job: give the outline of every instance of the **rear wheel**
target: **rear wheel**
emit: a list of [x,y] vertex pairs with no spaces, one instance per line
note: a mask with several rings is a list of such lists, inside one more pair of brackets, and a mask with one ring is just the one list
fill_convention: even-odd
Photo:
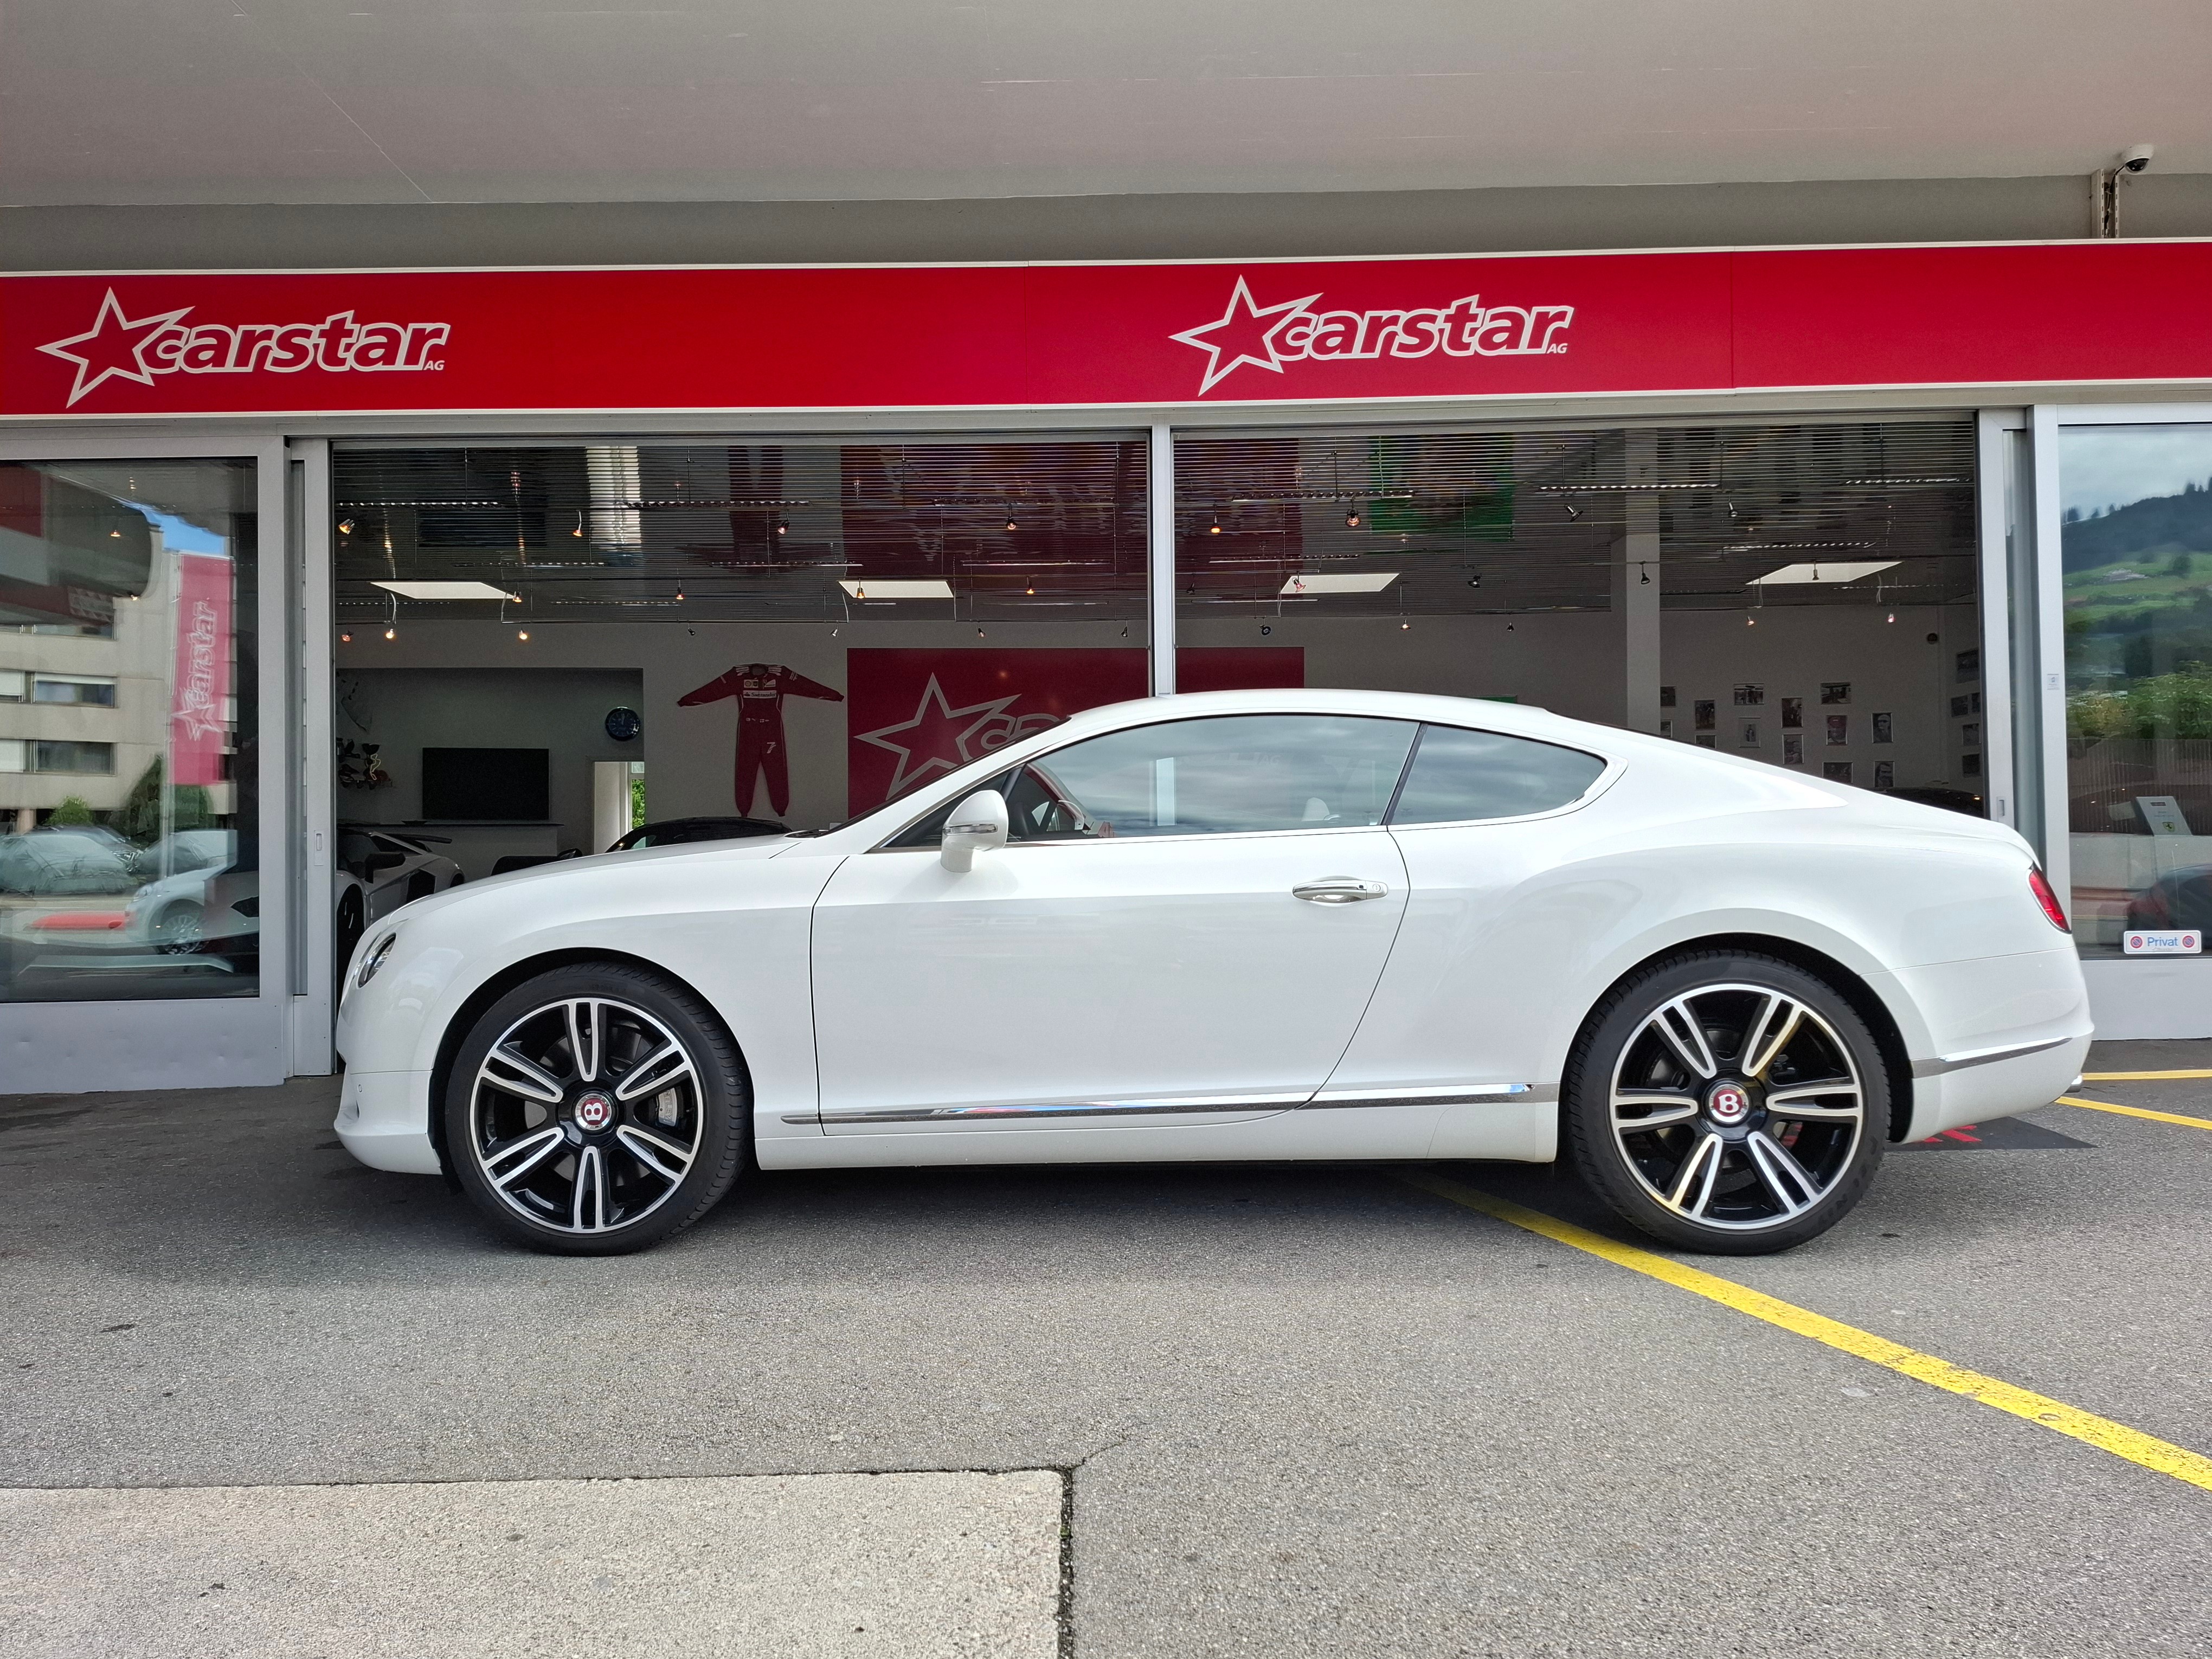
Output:
[[486,1218],[510,1237],[549,1252],[584,1255],[620,1254],[654,1243],[702,1216],[735,1182],[745,1149],[750,1094],[735,1048],[712,1013],[690,994],[643,969],[612,963],[562,967],[523,984],[486,1011],[462,1043],[447,1080],[446,1146],[463,1188]]
[[1626,1220],[1664,1243],[1713,1254],[1745,1255],[1782,1251],[1827,1231],[1857,1203],[1878,1166],[1890,1120],[1890,1078],[1870,1029],[1832,986],[1790,963],[1758,954],[1705,951],[1654,963],[1610,993],[1577,1042],[1567,1066],[1565,1118],[1572,1158],[1583,1179]]
[[202,906],[186,900],[167,904],[155,917],[150,931],[156,951],[165,954],[190,954],[202,948],[204,913]]

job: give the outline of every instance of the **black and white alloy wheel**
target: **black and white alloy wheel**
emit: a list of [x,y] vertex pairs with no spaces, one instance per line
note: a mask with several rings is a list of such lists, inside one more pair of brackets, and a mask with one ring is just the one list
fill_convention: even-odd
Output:
[[484,1013],[462,1046],[447,1083],[447,1152],[466,1193],[501,1231],[538,1248],[565,1254],[614,1254],[653,1243],[702,1215],[733,1183],[743,1154],[747,1091],[735,1052],[718,1024],[690,994],[639,969],[596,964],[557,969],[520,987]]
[[1791,964],[1764,957],[1705,951],[1661,963],[1644,970],[1608,996],[1577,1044],[1569,1066],[1566,1126],[1582,1175],[1625,1218],[1665,1242],[1717,1254],[1755,1254],[1787,1249],[1828,1229],[1857,1202],[1878,1164],[1891,1117],[1887,1070],[1866,1023],[1829,985]]

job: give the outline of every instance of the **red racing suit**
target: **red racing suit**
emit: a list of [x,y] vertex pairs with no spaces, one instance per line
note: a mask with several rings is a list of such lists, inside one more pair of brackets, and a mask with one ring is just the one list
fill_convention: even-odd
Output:
[[770,807],[779,817],[787,811],[790,793],[781,703],[787,695],[842,702],[842,694],[805,678],[787,666],[750,664],[734,667],[678,699],[678,707],[695,707],[732,697],[739,702],[732,785],[735,808],[740,816],[748,816],[757,780],[765,782]]

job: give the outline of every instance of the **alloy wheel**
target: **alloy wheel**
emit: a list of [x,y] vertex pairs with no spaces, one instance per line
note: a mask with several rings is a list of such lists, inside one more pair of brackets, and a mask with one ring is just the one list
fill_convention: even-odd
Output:
[[577,996],[544,1004],[513,1022],[487,1052],[472,1084],[469,1119],[471,1152],[488,1189],[502,1205],[540,1228],[582,1237],[634,1225],[674,1194],[699,1155],[703,1123],[699,1073],[690,1053],[659,1019],[633,1004],[607,996]]
[[1702,1226],[1747,1232],[1787,1224],[1820,1203],[1850,1168],[1865,1128],[1865,1090],[1857,1060],[1831,1024],[1810,1004],[1771,986],[1721,982],[1672,996],[1646,1018],[1622,1049],[1610,1083],[1608,1113],[1614,1146],[1648,1195],[1683,1220]]

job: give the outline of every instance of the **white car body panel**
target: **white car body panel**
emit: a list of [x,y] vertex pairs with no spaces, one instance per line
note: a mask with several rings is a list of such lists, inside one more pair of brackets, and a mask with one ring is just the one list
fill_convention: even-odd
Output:
[[[393,955],[365,990],[348,981],[337,1042],[349,1070],[338,1131],[355,1154],[382,1169],[434,1170],[430,1088],[446,1030],[480,987],[556,952],[600,952],[653,963],[701,994],[729,1024],[753,1078],[756,1153],[763,1166],[1327,1158],[1553,1158],[1559,1085],[1574,1033],[1607,989],[1638,963],[1688,942],[1749,934],[1841,963],[1887,1013],[1911,1075],[1911,1135],[2046,1104],[2077,1075],[2091,1033],[2079,961],[2029,895],[2030,849],[2011,830],[1753,763],[1506,704],[1357,691],[1244,691],[1092,709],[823,836],[672,848],[566,862],[441,893],[368,930],[362,951],[398,927]],[[1088,736],[1159,720],[1251,713],[1367,715],[1490,730],[1571,745],[1605,757],[1608,771],[1574,806],[1529,817],[1471,824],[1034,843],[982,854],[963,876],[922,851],[874,851],[905,824],[1029,758]],[[1190,1109],[1091,1116],[839,1124],[838,1114],[1090,1103],[1157,1106],[1182,1099]],[[1387,882],[1389,899],[1331,908],[1289,897],[1296,881],[1340,874]],[[1340,923],[1340,960],[1310,948]]]
[[[1011,845],[963,875],[945,870],[933,849],[883,851],[848,859],[830,882],[814,916],[814,975],[824,1128],[832,1134],[915,1133],[933,1127],[913,1113],[971,1109],[963,1132],[1056,1133],[1094,1107],[1097,1120],[1171,1111],[1187,1123],[1207,1105],[1244,1117],[1271,1115],[1310,1099],[1340,1060],[1382,973],[1407,902],[1403,860],[1387,830],[1353,829]],[[1350,877],[1387,890],[1366,902],[1322,905],[1291,896],[1296,884]],[[1009,1121],[1004,1112],[1054,1105],[1071,1113]]]

